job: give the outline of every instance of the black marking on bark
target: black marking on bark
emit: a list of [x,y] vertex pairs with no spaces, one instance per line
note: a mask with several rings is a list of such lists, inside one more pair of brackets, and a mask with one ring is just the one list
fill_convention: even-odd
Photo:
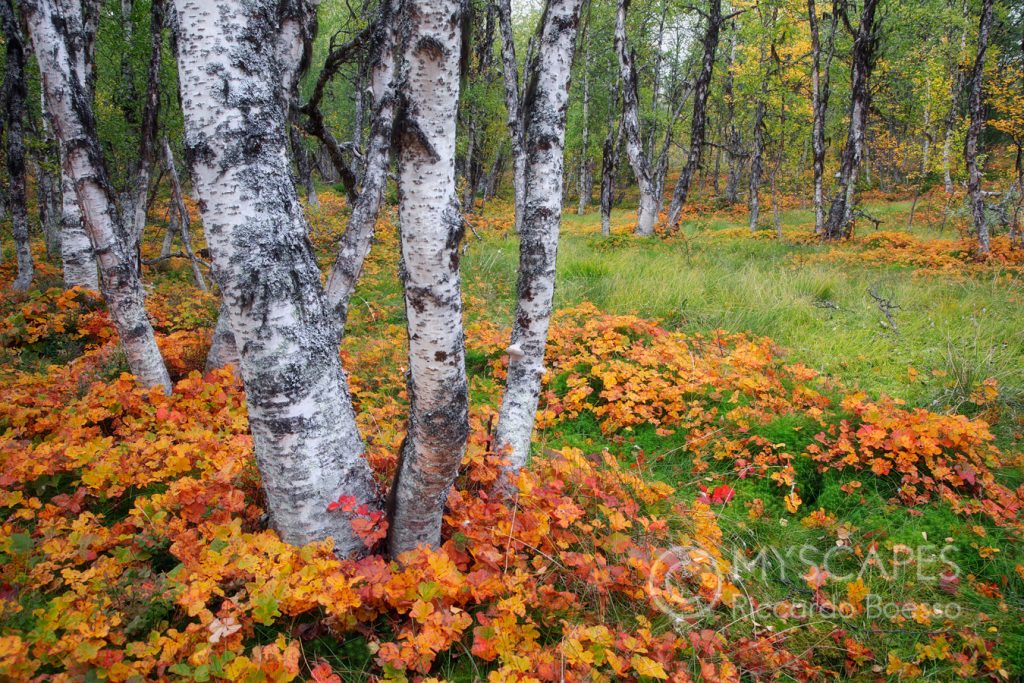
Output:
[[414,48],[414,52],[437,61],[443,60],[447,54],[448,50],[437,38],[428,35],[420,38],[417,42]]

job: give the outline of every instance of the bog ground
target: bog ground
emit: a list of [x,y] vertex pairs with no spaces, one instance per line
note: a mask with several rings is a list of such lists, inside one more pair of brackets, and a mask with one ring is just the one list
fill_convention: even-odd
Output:
[[[504,370],[518,254],[509,205],[496,201],[471,218],[463,264],[471,403],[471,441],[446,513],[441,549],[336,560],[328,543],[293,549],[267,528],[240,386],[227,370],[200,375],[216,313],[216,299],[193,288],[190,269],[169,261],[147,268],[148,306],[176,385],[171,397],[139,389],[127,375],[101,300],[84,290],[62,291],[58,272],[37,253],[42,273],[29,293],[4,297],[0,327],[4,371],[0,400],[0,679],[93,680],[631,680],[1008,679],[1024,676],[1021,417],[1024,404],[1023,253],[997,237],[991,259],[977,260],[942,212],[944,198],[925,197],[908,232],[909,201],[878,195],[867,206],[885,221],[878,231],[860,222],[852,241],[824,246],[810,239],[814,217],[794,201],[783,215],[784,236],[747,233],[744,215],[698,205],[687,210],[680,235],[645,239],[631,237],[632,208],[614,212],[612,237],[601,238],[599,216],[565,214],[552,330],[533,458],[510,505],[488,495],[499,457],[488,451]],[[383,486],[390,482],[405,427],[405,334],[393,214],[387,213],[355,296],[342,353],[373,472]],[[308,210],[317,251],[327,263],[348,211],[340,195],[324,189],[320,208]],[[383,537],[382,517],[342,499],[332,513],[349,516],[371,547]],[[155,249],[162,226],[156,210],[145,249]],[[4,260],[3,287],[14,277],[13,264]]]

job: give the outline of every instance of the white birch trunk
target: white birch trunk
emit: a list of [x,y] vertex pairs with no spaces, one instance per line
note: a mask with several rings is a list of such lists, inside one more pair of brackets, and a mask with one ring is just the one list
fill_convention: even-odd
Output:
[[691,135],[687,161],[681,172],[673,193],[673,197],[668,214],[668,227],[672,230],[677,230],[681,219],[682,209],[686,202],[693,176],[701,166],[707,118],[706,108],[711,86],[715,56],[719,39],[722,20],[721,9],[721,0],[710,0],[705,34],[703,40],[702,66],[694,87],[694,105],[691,123]]
[[985,113],[983,105],[983,92],[984,64],[986,56],[993,11],[993,0],[983,0],[979,27],[976,58],[971,74],[969,108],[970,122],[965,141],[965,160],[968,171],[968,191],[979,252],[985,256],[991,251],[989,226],[986,219],[982,184],[983,174],[978,161],[979,138],[985,123]]
[[619,62],[623,100],[622,127],[626,142],[627,157],[636,177],[640,194],[636,226],[634,233],[639,236],[652,236],[658,217],[659,200],[650,163],[644,153],[640,132],[638,93],[635,65],[627,43],[625,23],[628,0],[619,0],[617,12],[615,35],[615,46]]
[[230,327],[236,337],[256,458],[262,477],[272,523],[285,542],[300,544],[333,536],[336,553],[344,556],[364,550],[345,515],[327,510],[327,505],[343,494],[374,507],[378,493],[363,451],[345,377],[339,361],[336,327],[322,288],[303,213],[290,172],[286,143],[287,104],[303,48],[307,6],[302,3],[288,7],[294,14],[284,15],[276,0],[234,0],[213,5],[201,0],[175,0],[179,69],[188,154],[207,236]]
[[514,473],[524,466],[528,457],[544,368],[544,355],[553,303],[563,190],[563,168],[568,88],[581,0],[549,0],[539,48],[539,59],[526,135],[527,153],[527,197],[521,239],[517,305],[510,345],[508,375],[494,440],[494,451],[509,456],[508,471]]
[[589,106],[590,102],[589,77],[589,38],[588,38],[582,66],[583,72],[583,89],[582,114],[583,124],[579,171],[577,182],[578,199],[577,206],[577,215],[585,215],[587,207],[591,199],[592,185],[591,161],[589,157]]
[[213,334],[211,344],[205,363],[204,372],[208,373],[216,369],[231,366],[237,376],[241,364],[234,334],[230,327],[230,313],[222,302]]
[[92,245],[83,223],[81,213],[78,204],[73,181],[66,171],[62,170],[61,174],[62,188],[62,209],[60,235],[64,286],[68,288],[79,286],[96,291],[100,289],[98,275]]
[[404,36],[401,65],[404,100],[397,156],[401,244],[409,349],[408,391],[410,404],[408,432],[390,495],[389,547],[392,557],[421,545],[439,545],[443,509],[463,455],[468,434],[468,405],[458,248],[464,229],[455,187],[455,152],[463,3],[459,0],[406,0],[400,20],[399,35]]
[[371,246],[375,227],[386,188],[391,157],[392,136],[396,105],[396,20],[390,0],[382,3],[379,35],[377,42],[380,53],[371,75],[371,89],[375,111],[371,123],[361,192],[353,204],[347,227],[339,242],[336,260],[327,280],[326,291],[328,303],[335,310],[342,333],[346,322],[349,303]]
[[514,222],[515,230],[518,234],[521,227],[525,201],[525,173],[526,157],[519,90],[519,72],[512,29],[510,0],[496,0],[501,37],[501,48],[507,121],[511,145],[511,154],[513,162],[513,180],[515,213]]
[[61,147],[64,171],[74,182],[76,196],[101,274],[101,289],[132,372],[143,386],[161,386],[169,393],[171,383],[144,306],[144,291],[139,278],[133,240],[120,223],[112,189],[108,180],[96,131],[88,81],[91,77],[86,55],[91,41],[84,7],[79,0],[25,0],[20,6],[31,35],[52,122]]

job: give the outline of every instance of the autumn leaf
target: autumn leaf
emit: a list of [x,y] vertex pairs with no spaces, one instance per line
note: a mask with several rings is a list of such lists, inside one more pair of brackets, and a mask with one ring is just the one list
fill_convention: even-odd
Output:
[[647,657],[635,653],[631,658],[631,665],[634,671],[641,676],[659,679],[668,679],[668,675],[661,664]]

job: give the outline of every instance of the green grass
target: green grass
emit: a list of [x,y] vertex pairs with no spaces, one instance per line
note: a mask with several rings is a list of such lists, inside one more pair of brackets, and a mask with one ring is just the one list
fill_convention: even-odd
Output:
[[[828,246],[718,234],[725,229],[745,228],[745,219],[712,214],[683,225],[684,239],[637,239],[626,232],[634,210],[626,208],[613,213],[614,237],[601,238],[598,213],[564,216],[557,268],[556,309],[589,302],[604,312],[658,318],[667,328],[701,334],[717,328],[772,338],[788,359],[823,371],[842,385],[835,394],[861,389],[873,396],[887,394],[931,410],[973,413],[969,390],[988,377],[998,378],[1004,410],[994,429],[1000,446],[1010,455],[1020,452],[1018,417],[1024,407],[1024,294],[1020,279],[984,275],[961,278],[920,274],[904,266],[801,259],[833,249],[856,250],[850,245]],[[736,549],[812,547],[823,553],[835,547],[835,533],[803,526],[799,520],[820,507],[829,512],[863,545],[871,538],[886,552],[894,542],[915,548],[953,538],[951,559],[965,574],[956,597],[917,577],[864,576],[872,594],[885,603],[958,603],[968,615],[986,614],[984,626],[967,616],[960,622],[1000,632],[999,652],[1016,672],[1024,658],[1024,582],[1014,569],[1022,561],[1017,538],[989,522],[959,516],[937,500],[913,510],[891,503],[899,484],[867,473],[820,473],[803,452],[822,427],[802,416],[783,416],[749,430],[794,454],[797,486],[804,503],[797,515],[786,513],[781,488],[766,477],[738,478],[728,462],[712,462],[708,472],[694,473],[685,429],[660,437],[651,424],[604,435],[595,416],[585,413],[536,433],[535,452],[570,446],[593,452],[606,449],[645,475],[670,483],[683,501],[696,497],[699,483],[712,487],[724,482],[735,488],[735,500],[717,510],[729,556]],[[519,250],[516,236],[485,233],[480,241],[471,237],[462,262],[467,318],[511,324]],[[743,586],[766,605],[782,600],[809,600],[811,593],[801,575],[808,569],[802,558],[782,556],[766,575],[744,577]],[[360,283],[354,311],[361,298],[385,309],[374,322],[401,323],[401,290],[392,270]],[[879,651],[913,652],[915,643],[926,642],[920,627],[879,634],[863,618],[840,624]],[[486,358],[469,353],[467,362],[476,401],[496,394]],[[883,229],[905,229],[910,201],[869,204],[865,209],[886,221]],[[919,205],[913,233],[923,239],[954,237],[952,227],[925,223],[926,207]],[[810,210],[784,211],[783,222],[789,235],[814,223]],[[888,328],[869,288],[894,301],[898,333]],[[1000,586],[1004,601],[984,596],[970,587],[966,573]],[[466,657],[442,666],[447,674],[472,680]],[[1024,478],[1018,467],[1006,467],[996,473],[1007,486],[1016,487]],[[357,312],[349,333],[373,335],[366,317]],[[758,520],[748,518],[746,504],[761,499],[765,512]],[[547,388],[557,393],[565,391],[565,378],[553,377]],[[840,489],[855,478],[863,485],[854,495]],[[1001,550],[986,560],[978,554],[978,545]],[[789,646],[799,649],[803,635],[791,632]],[[841,654],[832,665],[842,668]]]
[[[568,307],[588,300],[608,313],[630,313],[662,320],[667,326],[687,332],[704,332],[717,328],[768,336],[789,353],[791,358],[840,379],[848,388],[899,397],[915,405],[941,409],[953,399],[946,384],[958,374],[976,381],[992,376],[999,378],[1005,396],[1019,403],[1024,388],[1024,292],[1020,280],[980,275],[962,280],[915,273],[903,266],[853,266],[839,262],[797,263],[795,256],[822,252],[832,247],[771,240],[715,237],[719,229],[742,227],[742,222],[717,218],[683,225],[684,240],[639,239],[615,236],[610,244],[600,237],[599,214],[565,217],[559,249],[556,307]],[[517,239],[492,235],[471,243],[462,262],[467,294],[484,298],[485,307],[469,311],[508,325],[513,304],[518,254]],[[867,206],[873,215],[899,217],[895,225],[904,226],[909,201]],[[869,289],[874,289],[900,307],[893,313],[899,332],[890,330]],[[783,213],[784,226],[806,225],[813,218],[805,209]],[[918,223],[913,233],[923,237],[938,235],[937,227]],[[628,222],[630,209],[614,213],[612,225]],[[910,366],[919,372],[916,382],[909,379]],[[949,373],[946,378],[933,377],[931,370]]]

